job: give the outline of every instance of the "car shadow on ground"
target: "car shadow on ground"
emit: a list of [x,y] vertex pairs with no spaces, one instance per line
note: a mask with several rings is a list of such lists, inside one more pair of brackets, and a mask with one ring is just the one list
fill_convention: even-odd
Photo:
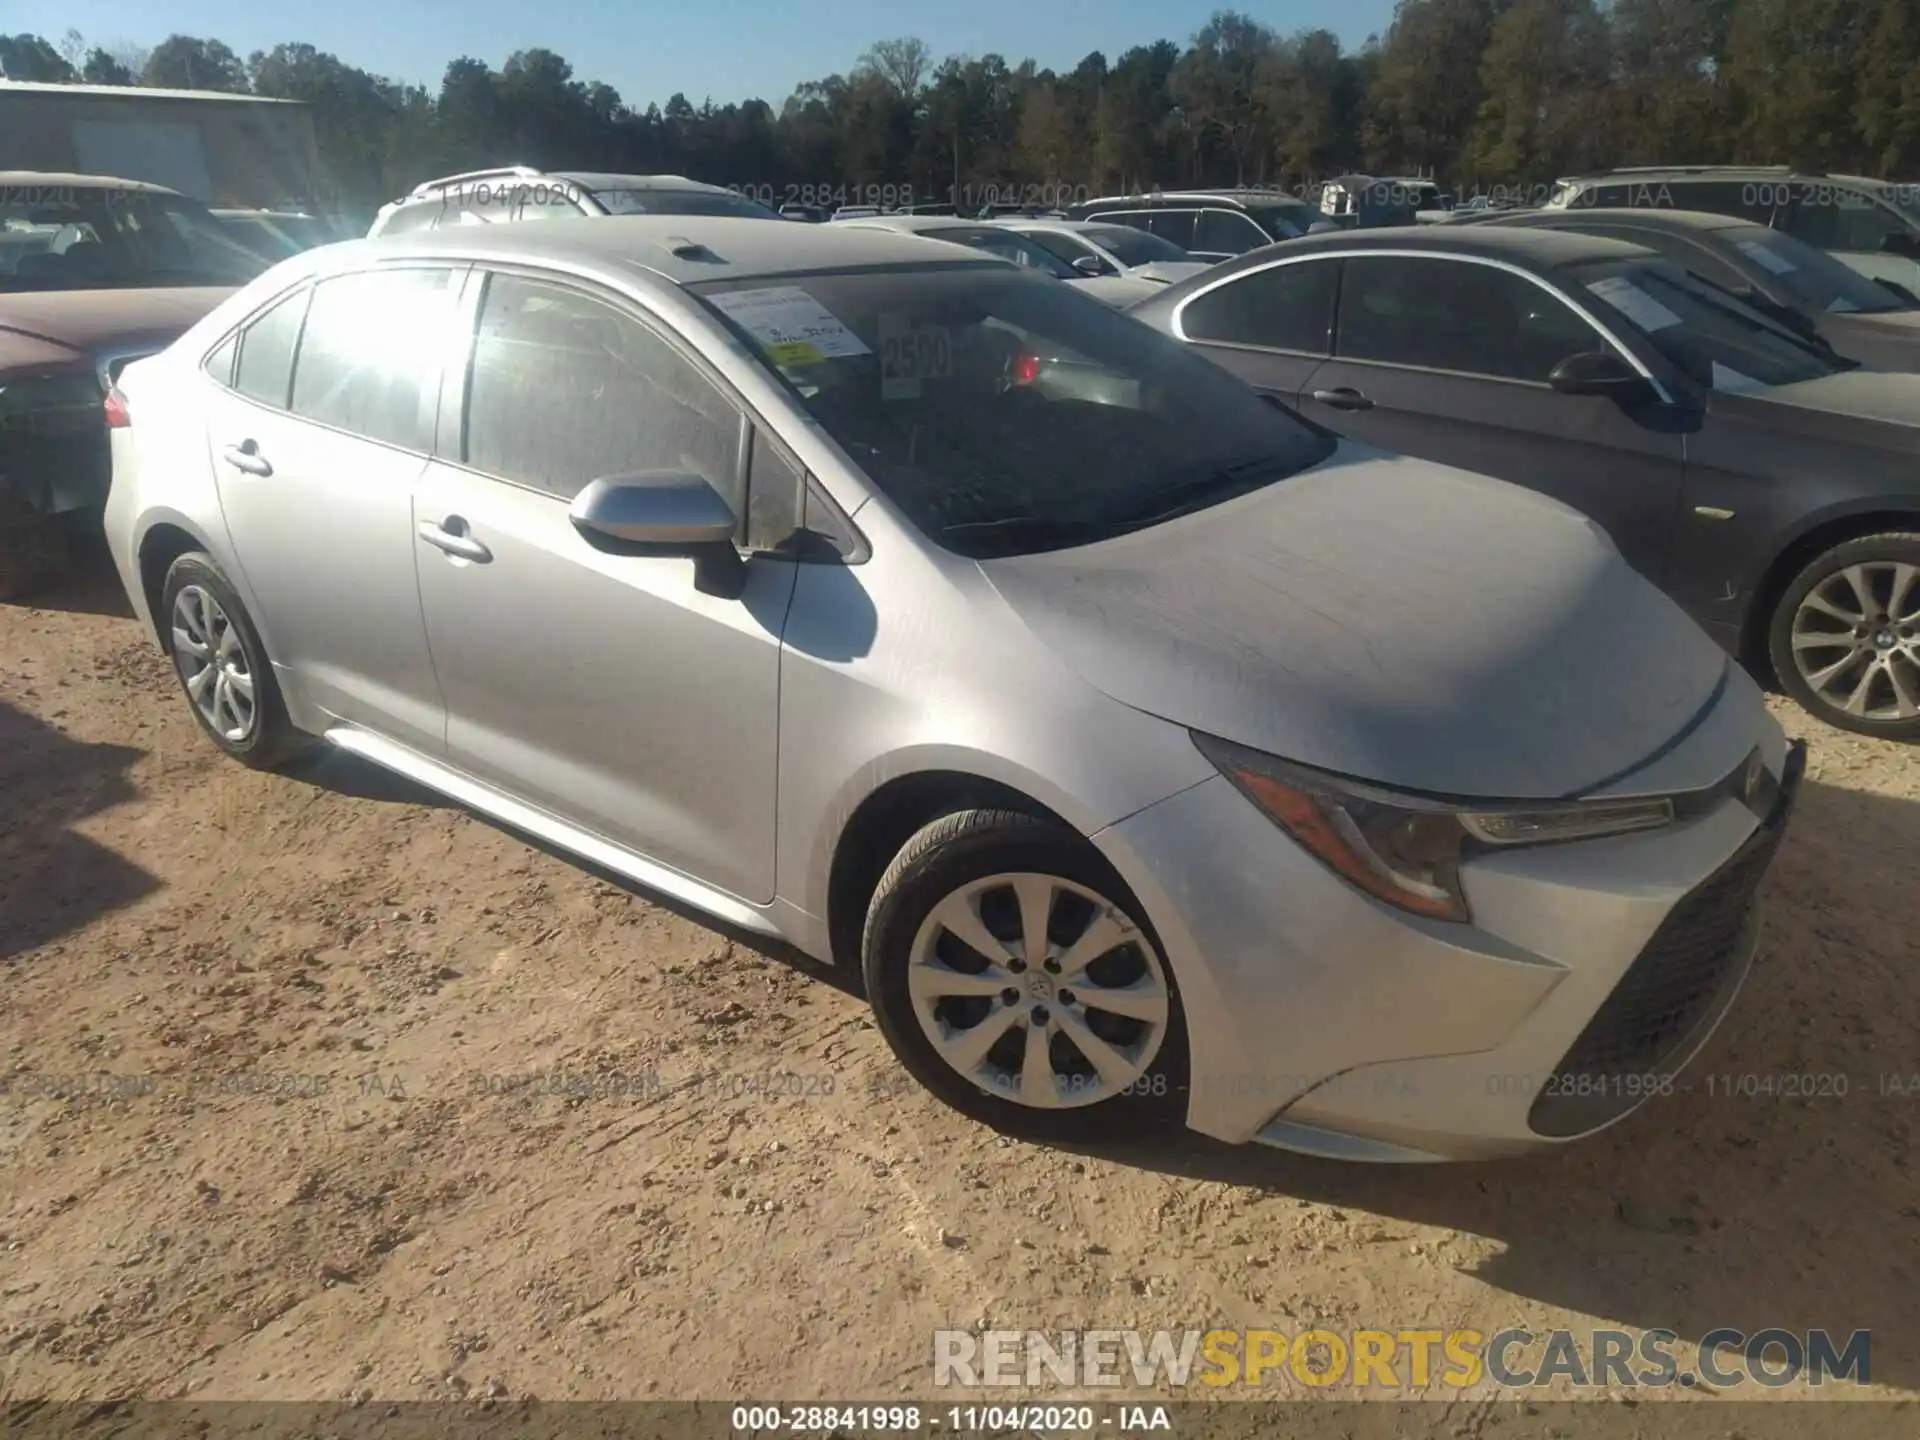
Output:
[[1100,1149],[1102,1157],[1162,1173],[1238,1185],[1485,1237],[1501,1248],[1468,1273],[1510,1293],[1611,1322],[1672,1331],[1694,1343],[1714,1328],[1828,1330],[1840,1346],[1855,1329],[1874,1331],[1871,1378],[1876,1384],[1920,1388],[1920,1187],[1920,985],[1915,985],[1920,913],[1910,869],[1920,850],[1920,802],[1810,782],[1767,887],[1768,926],[1759,963],[1725,1023],[1681,1078],[1681,1093],[1652,1102],[1611,1130],[1538,1158],[1454,1165],[1365,1167],[1186,1137],[1171,1144]]
[[123,908],[158,889],[160,882],[145,870],[71,829],[76,822],[133,798],[137,792],[126,772],[145,752],[128,746],[80,742],[34,717],[0,701],[0,961],[10,960],[75,932],[99,916]]

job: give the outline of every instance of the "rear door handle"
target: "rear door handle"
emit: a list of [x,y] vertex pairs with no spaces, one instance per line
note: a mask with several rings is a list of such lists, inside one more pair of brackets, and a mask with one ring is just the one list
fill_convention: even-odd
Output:
[[477,563],[485,563],[493,559],[490,549],[466,532],[465,521],[450,516],[444,525],[428,521],[421,522],[417,529],[421,539],[452,556]]
[[262,477],[272,476],[273,469],[269,462],[259,454],[257,442],[248,438],[235,445],[224,447],[223,457],[228,464],[246,473]]
[[1374,402],[1361,392],[1350,387],[1339,387],[1331,389],[1317,389],[1311,392],[1313,399],[1332,408],[1345,411],[1359,411],[1371,409]]

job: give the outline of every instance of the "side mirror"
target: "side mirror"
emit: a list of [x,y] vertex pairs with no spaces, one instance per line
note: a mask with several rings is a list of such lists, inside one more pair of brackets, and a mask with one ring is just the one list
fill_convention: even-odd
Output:
[[569,519],[590,543],[611,553],[639,556],[684,556],[696,561],[696,587],[707,593],[737,598],[744,586],[745,565],[733,543],[739,521],[728,504],[703,477],[688,472],[656,471],[598,478],[579,491],[569,508]]
[[1570,356],[1558,363],[1549,374],[1548,383],[1557,392],[1570,395],[1605,396],[1623,400],[1640,398],[1650,392],[1645,378],[1612,352],[1596,351]]
[[1109,267],[1100,257],[1092,255],[1076,258],[1072,263],[1074,269],[1084,275],[1098,277],[1108,273]]

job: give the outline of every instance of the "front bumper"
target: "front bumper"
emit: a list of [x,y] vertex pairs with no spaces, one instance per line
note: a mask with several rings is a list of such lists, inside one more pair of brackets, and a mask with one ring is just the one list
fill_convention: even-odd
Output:
[[1769,760],[1780,787],[1764,822],[1736,797],[1667,831],[1482,856],[1463,871],[1475,918],[1469,926],[1426,921],[1373,902],[1324,869],[1222,778],[1207,781],[1096,836],[1152,917],[1181,988],[1191,1039],[1190,1126],[1229,1143],[1256,1141],[1348,1160],[1480,1159],[1554,1146],[1605,1127],[1662,1092],[1727,1011],[1751,963],[1759,931],[1753,897],[1792,811],[1804,750],[1782,744]]

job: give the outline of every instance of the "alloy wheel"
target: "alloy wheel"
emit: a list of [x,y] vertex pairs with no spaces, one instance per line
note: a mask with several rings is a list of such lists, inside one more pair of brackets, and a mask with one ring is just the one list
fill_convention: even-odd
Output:
[[1117,904],[1089,888],[1046,873],[1001,873],[981,878],[954,890],[931,909],[916,936],[908,963],[908,991],[916,1017],[937,1055],[970,1082],[1007,1100],[1036,1109],[1078,1108],[1121,1094],[1147,1074],[1167,1036],[1173,1005],[1165,966],[1152,942]]
[[1794,615],[1790,639],[1794,661],[1802,679],[1823,702],[1856,720],[1897,721],[1920,718],[1920,566],[1896,561],[1873,561],[1844,566],[1821,579],[1804,597]]
[[209,590],[199,585],[187,585],[178,592],[173,607],[171,635],[174,660],[190,701],[209,728],[231,744],[244,744],[256,724],[255,684],[242,640],[233,622]]

